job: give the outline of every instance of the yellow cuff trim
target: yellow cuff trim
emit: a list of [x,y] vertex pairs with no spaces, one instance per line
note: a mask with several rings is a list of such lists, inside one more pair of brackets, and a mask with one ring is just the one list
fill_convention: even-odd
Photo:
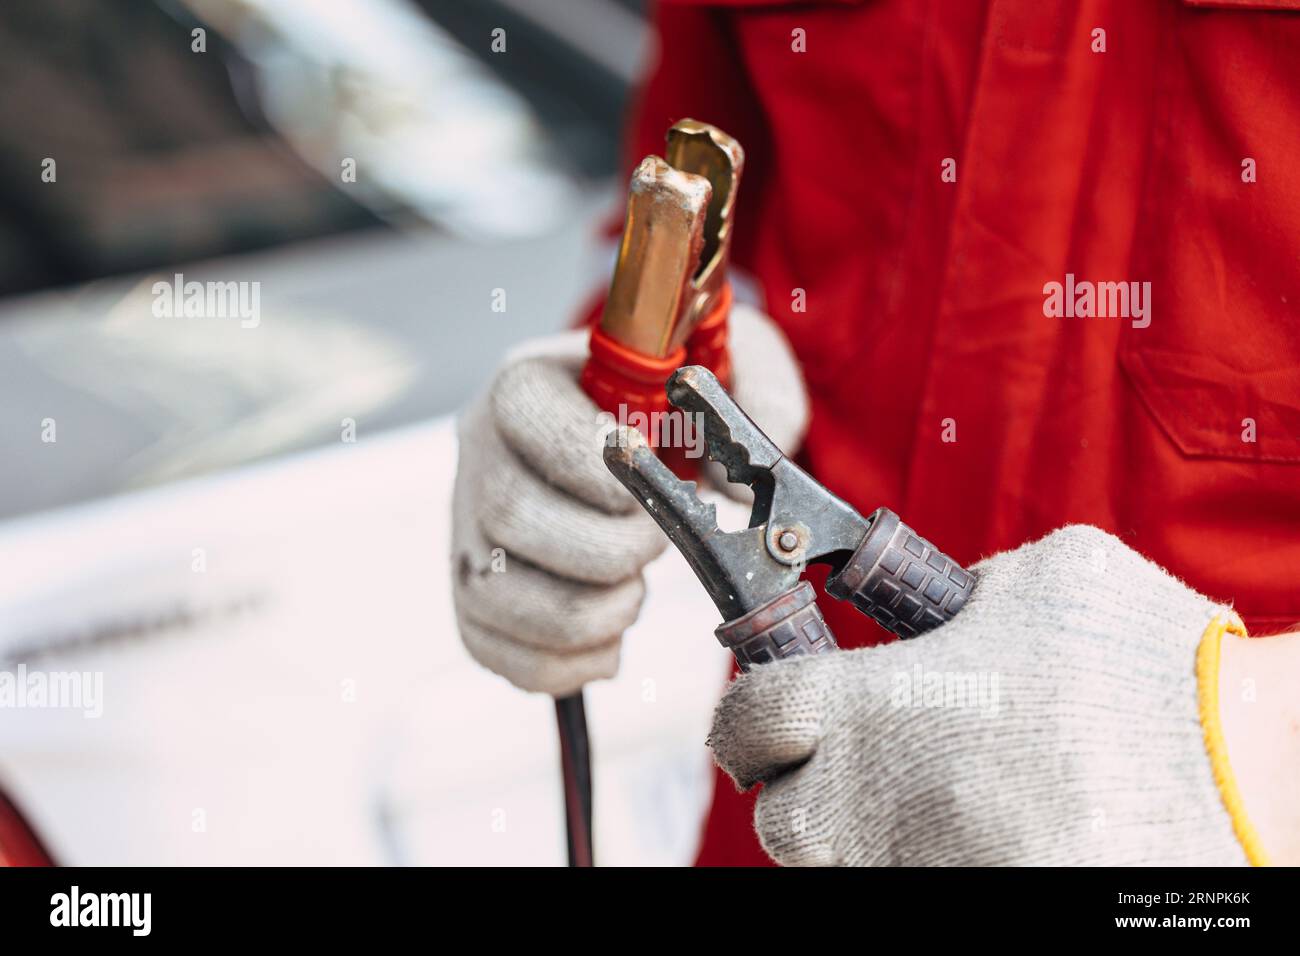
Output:
[[1247,816],[1244,803],[1233,774],[1220,720],[1219,695],[1219,678],[1221,641],[1227,632],[1243,639],[1247,634],[1244,624],[1236,614],[1230,611],[1225,615],[1216,616],[1206,628],[1198,648],[1196,664],[1199,696],[1199,712],[1205,744],[1215,781],[1237,837],[1250,864],[1256,866],[1269,866],[1268,857],[1257,832]]

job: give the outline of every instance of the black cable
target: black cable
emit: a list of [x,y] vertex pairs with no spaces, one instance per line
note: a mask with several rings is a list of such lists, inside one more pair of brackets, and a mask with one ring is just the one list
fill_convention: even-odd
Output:
[[574,695],[555,699],[555,705],[559,737],[564,794],[569,867],[593,867],[591,761],[583,695],[580,691]]

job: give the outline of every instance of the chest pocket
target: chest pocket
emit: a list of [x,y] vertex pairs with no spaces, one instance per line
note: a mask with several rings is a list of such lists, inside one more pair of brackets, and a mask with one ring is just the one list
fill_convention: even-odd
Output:
[[1300,7],[1300,0],[1191,0],[1177,7],[1163,41],[1156,113],[1133,266],[1134,276],[1151,281],[1151,321],[1145,328],[1128,328],[1120,352],[1121,364],[1156,422],[1186,456],[1300,464],[1300,178],[1293,173],[1300,150],[1300,87],[1295,82],[1295,51],[1300,48],[1300,17],[1260,11]]

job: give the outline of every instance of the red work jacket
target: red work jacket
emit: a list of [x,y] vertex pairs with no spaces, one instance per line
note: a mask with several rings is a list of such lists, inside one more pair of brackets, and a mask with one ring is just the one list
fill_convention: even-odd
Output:
[[[714,123],[741,139],[748,154],[738,211],[735,261],[761,282],[767,310],[786,331],[803,366],[814,411],[802,458],[815,476],[864,512],[885,504],[965,564],[1077,521],[1101,526],[1213,598],[1233,602],[1255,635],[1281,631],[1300,621],[1300,20],[1296,0],[967,0],[896,0],[665,2],[657,10],[662,49],[635,111],[631,156],[662,152],[664,130],[683,115]],[[766,863],[751,826],[752,800],[719,777],[699,860],[700,864]],[[1049,311],[1051,283],[1082,296],[1083,283],[1135,283],[1150,290],[1144,317],[1111,286],[1106,317]],[[848,606],[824,599],[823,607],[842,645],[861,646],[886,636]]]

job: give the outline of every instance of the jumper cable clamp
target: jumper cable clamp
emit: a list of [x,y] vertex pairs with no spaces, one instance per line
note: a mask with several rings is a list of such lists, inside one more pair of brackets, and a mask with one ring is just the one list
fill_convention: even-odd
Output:
[[728,481],[749,486],[755,497],[748,528],[726,533],[717,526],[715,506],[699,500],[694,481],[682,481],[654,455],[639,432],[623,427],[607,436],[604,457],[607,467],[634,495],[686,559],[725,620],[714,632],[722,645],[732,651],[742,669],[776,660],[836,650],[837,644],[816,603],[814,588],[800,577],[810,563],[830,566],[825,591],[836,599],[848,601],[899,637],[911,638],[950,620],[966,604],[977,578],[883,507],[865,517],[825,488],[781,452],[737,404],[708,369],[691,365],[675,372],[665,390],[671,405],[700,417],[709,458],[724,465]]

